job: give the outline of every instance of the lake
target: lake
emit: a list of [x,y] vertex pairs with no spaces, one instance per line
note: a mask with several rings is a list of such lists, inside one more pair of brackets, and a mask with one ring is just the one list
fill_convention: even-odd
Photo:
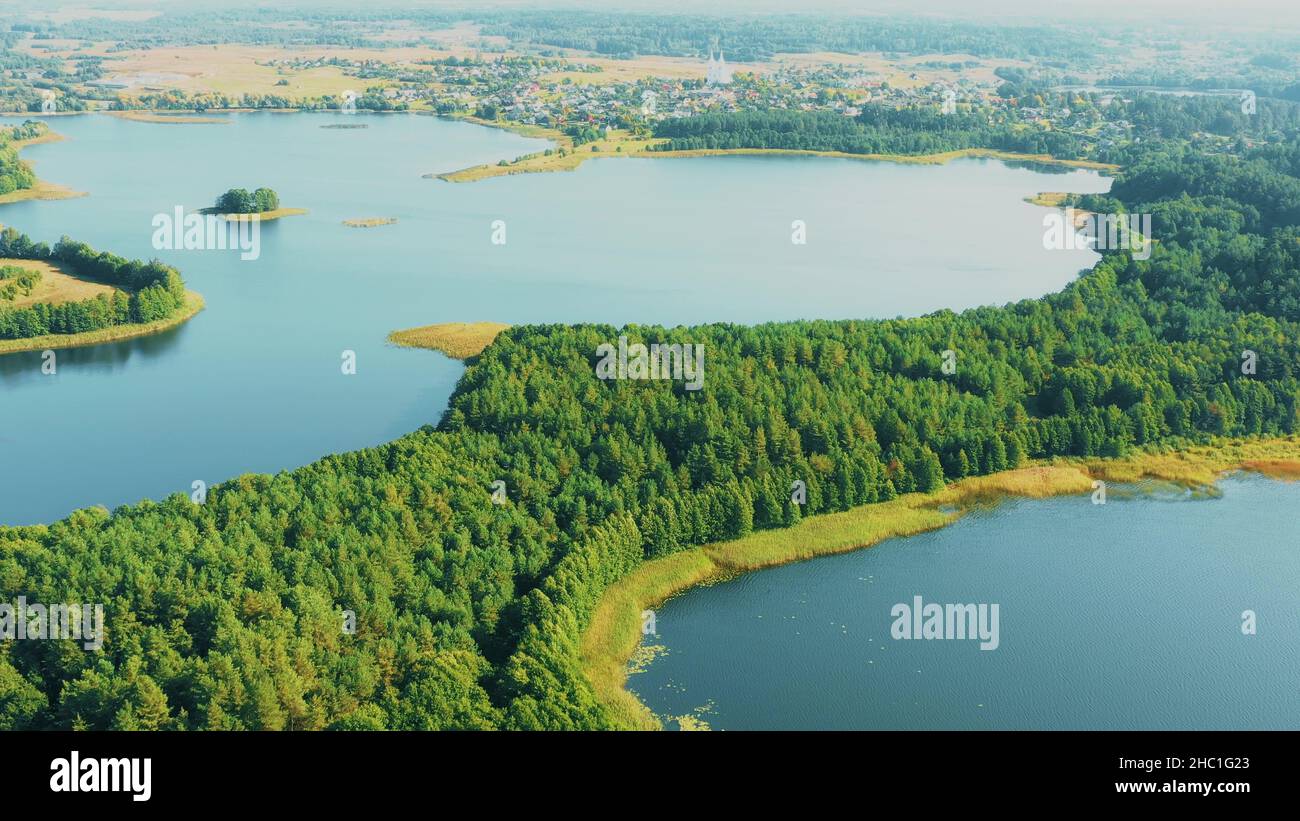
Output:
[[[417,115],[233,114],[224,125],[144,124],[101,115],[50,118],[51,127],[70,139],[24,150],[41,177],[91,194],[82,199],[0,205],[0,221],[50,243],[65,235],[131,258],[157,257],[180,268],[190,288],[205,296],[208,309],[177,330],[145,339],[59,352],[57,374],[42,375],[40,352],[0,356],[0,524],[48,523],[77,508],[157,498],[248,472],[276,472],[334,453],[383,443],[440,418],[462,366],[442,355],[386,345],[391,329],[448,321],[661,323],[888,317],[1008,302],[1057,290],[1096,260],[1093,251],[1042,248],[1044,210],[1022,199],[1042,190],[1106,191],[1110,181],[1090,171],[1051,171],[977,159],[930,166],[815,158],[598,159],[571,173],[516,175],[460,185],[422,176],[517,156],[546,146],[504,131]],[[311,211],[262,226],[260,258],[242,262],[237,252],[154,250],[154,215],[210,205],[225,189],[275,188],[283,205]],[[343,219],[393,217],[397,224],[365,229],[344,227]],[[357,374],[341,373],[343,351],[356,352]],[[793,221],[805,223],[807,244],[791,243]],[[506,244],[491,243],[495,220],[506,222]]]
[[[1171,490],[1111,495],[1106,505],[1093,505],[1089,495],[1035,501],[1018,499],[972,513],[948,528],[854,552],[768,569],[686,592],[656,608],[656,636],[645,636],[643,645],[660,648],[656,659],[629,679],[629,687],[660,717],[700,719],[718,729],[1300,729],[1300,553],[1300,484],[1237,476],[1221,482],[1222,498],[1196,498]],[[925,602],[999,604],[998,647],[981,651],[979,640],[893,639],[893,607],[917,596]],[[1257,634],[1242,634],[1245,610],[1255,611]]]

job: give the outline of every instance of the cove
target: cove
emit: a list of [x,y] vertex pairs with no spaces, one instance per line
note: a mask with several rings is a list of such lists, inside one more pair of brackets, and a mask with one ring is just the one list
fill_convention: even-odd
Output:
[[[1041,190],[1106,191],[1110,181],[1090,171],[1059,171],[974,158],[934,167],[807,157],[606,158],[584,163],[577,172],[516,175],[457,185],[423,177],[540,150],[546,143],[489,128],[422,115],[232,114],[224,125],[146,123],[99,115],[59,117],[52,125],[69,139],[25,149],[40,178],[90,192],[82,199],[25,202],[0,207],[0,221],[48,243],[67,235],[129,258],[159,258],[178,267],[208,308],[185,325],[155,336],[61,352],[56,376],[41,374],[39,351],[0,356],[0,524],[49,523],[78,508],[159,498],[247,473],[286,470],[334,453],[375,445],[439,420],[463,366],[436,353],[393,347],[384,340],[393,329],[457,321],[654,323],[667,324],[888,317],[1003,303],[1056,291],[1098,258],[1092,251],[1043,249],[1042,208],[1023,201]],[[155,216],[206,207],[227,188],[261,186],[308,214],[261,224],[258,259],[241,261],[237,252],[154,249]],[[807,224],[807,245],[792,245],[789,226],[797,219]],[[343,221],[374,217],[397,221],[361,231]],[[340,374],[340,354],[355,351],[356,375]],[[493,222],[507,224],[507,244],[492,244]],[[320,127],[358,123],[365,129]]]
[[[691,590],[654,608],[656,636],[643,637],[643,647],[659,647],[654,660],[628,678],[628,688],[669,726],[701,720],[718,729],[1296,729],[1300,717],[1300,531],[1294,523],[1300,484],[1239,475],[1220,482],[1221,498],[1206,498],[1168,491],[1112,494],[1106,505],[1093,505],[1088,494],[1037,500],[1013,499],[975,512],[942,530],[881,543],[873,548],[764,570]],[[987,653],[972,641],[912,641],[891,639],[891,608],[920,594],[928,602],[983,602],[1000,604],[1000,645]],[[1258,617],[1255,635],[1242,632],[1245,610]]]

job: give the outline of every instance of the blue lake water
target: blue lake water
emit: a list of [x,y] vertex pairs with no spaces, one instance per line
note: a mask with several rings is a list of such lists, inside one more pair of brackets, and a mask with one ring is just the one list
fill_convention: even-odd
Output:
[[[803,158],[600,159],[569,173],[519,175],[460,185],[422,177],[544,148],[545,143],[497,130],[421,116],[244,114],[215,125],[151,124],[97,115],[53,118],[51,124],[70,139],[25,150],[42,178],[88,192],[88,198],[3,205],[0,221],[50,243],[65,235],[132,258],[157,257],[177,266],[208,308],[181,328],[155,337],[59,353],[57,375],[43,375],[39,352],[0,356],[0,524],[47,523],[81,507],[156,498],[248,472],[272,472],[301,465],[327,454],[382,443],[439,418],[462,366],[436,353],[392,348],[384,340],[393,329],[443,321],[700,323],[895,316],[1005,302],[1055,291],[1097,259],[1091,251],[1053,251],[1042,248],[1044,210],[1022,200],[1040,190],[1105,191],[1110,180],[1086,171],[1052,172],[975,159],[930,166]],[[154,215],[207,206],[228,187],[275,188],[284,206],[310,208],[310,213],[262,225],[260,258],[242,262],[236,252],[154,250]],[[346,228],[343,219],[393,217],[397,224],[368,229]],[[356,352],[357,374],[345,377],[339,369],[343,350]],[[807,245],[790,243],[793,221],[807,224]],[[506,222],[506,245],[491,243],[494,220]],[[341,123],[367,125],[362,129],[321,128]]]
[[[692,716],[722,729],[1300,729],[1300,526],[1300,485],[1250,477],[1225,480],[1221,499],[1195,499],[1163,491],[1093,506],[1089,495],[1037,501],[1015,500],[970,514],[948,528],[859,551],[765,570],[686,592],[656,608],[656,636],[644,636],[643,644],[664,648],[657,659],[629,678],[629,687],[660,717]],[[891,609],[920,595],[924,602],[999,604],[999,646],[981,651],[978,641],[893,639]],[[1242,613],[1255,611],[1256,634],[1242,634]]]

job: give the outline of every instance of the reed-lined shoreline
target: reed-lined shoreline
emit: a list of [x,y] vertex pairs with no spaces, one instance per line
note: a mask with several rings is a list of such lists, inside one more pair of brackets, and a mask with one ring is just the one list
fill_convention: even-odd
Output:
[[745,573],[822,556],[868,548],[888,539],[914,535],[950,525],[975,505],[1016,497],[1039,499],[1070,494],[1091,494],[1096,481],[1119,484],[1154,479],[1194,488],[1212,488],[1225,473],[1242,470],[1282,479],[1300,479],[1300,437],[1253,440],[1229,440],[1177,450],[1143,453],[1120,459],[1059,460],[961,480],[931,494],[909,494],[887,502],[864,505],[847,511],[810,517],[789,528],[760,531],[734,541],[707,545],[649,561],[605,590],[580,641],[582,667],[598,698],[619,725],[636,729],[661,729],[660,721],[626,686],[628,665],[641,642],[641,612],[696,586]]

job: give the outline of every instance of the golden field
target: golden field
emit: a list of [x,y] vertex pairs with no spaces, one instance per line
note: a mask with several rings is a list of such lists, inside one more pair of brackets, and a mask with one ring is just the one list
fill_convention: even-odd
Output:
[[20,259],[0,259],[0,266],[12,266],[41,272],[41,278],[32,293],[26,296],[20,295],[11,301],[0,302],[0,307],[20,308],[39,303],[57,304],[94,298],[101,295],[110,295],[117,289],[108,285],[77,277],[52,264],[43,261]]

